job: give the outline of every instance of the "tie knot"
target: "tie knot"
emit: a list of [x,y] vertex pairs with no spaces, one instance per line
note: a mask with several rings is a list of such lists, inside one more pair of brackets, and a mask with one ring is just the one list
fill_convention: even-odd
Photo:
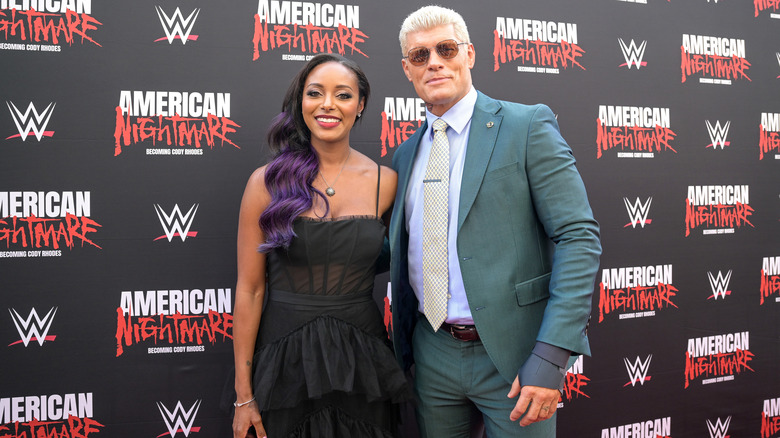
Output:
[[448,125],[443,119],[439,118],[433,122],[433,127],[434,131],[446,131]]

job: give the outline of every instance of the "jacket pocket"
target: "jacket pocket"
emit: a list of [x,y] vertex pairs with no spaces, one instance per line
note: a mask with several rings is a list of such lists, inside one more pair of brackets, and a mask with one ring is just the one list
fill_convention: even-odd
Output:
[[520,162],[514,162],[489,171],[485,175],[485,180],[491,180],[501,178],[509,175],[518,173],[520,170]]
[[515,292],[518,306],[526,306],[540,301],[549,298],[549,285],[551,276],[551,272],[546,274],[542,275],[515,285]]

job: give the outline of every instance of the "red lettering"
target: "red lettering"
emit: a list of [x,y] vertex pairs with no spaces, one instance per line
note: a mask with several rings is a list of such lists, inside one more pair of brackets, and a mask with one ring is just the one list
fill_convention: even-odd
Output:
[[[208,141],[208,145],[213,148],[214,144],[214,137],[221,139],[221,147],[226,142],[237,148],[241,148],[227,138],[227,133],[236,133],[236,130],[231,127],[241,127],[229,119],[225,117],[218,118],[210,114],[208,116],[208,124],[209,126],[207,139]],[[217,131],[215,128],[221,128]]]
[[88,233],[93,233],[97,231],[97,229],[92,227],[93,226],[101,227],[101,225],[87,217],[78,217],[69,213],[66,216],[66,221],[68,225],[68,234],[71,241],[71,247],[72,245],[72,240],[75,236],[81,240],[81,246],[83,247],[85,242],[90,244],[100,249],[103,249],[85,236]]
[[253,60],[258,60],[261,51],[265,52],[285,47],[289,53],[293,48],[297,48],[304,53],[338,53],[344,56],[348,51],[352,55],[358,53],[369,58],[359,47],[369,37],[358,29],[351,28],[341,25],[335,28],[315,26],[311,24],[301,26],[297,25],[274,25],[270,29],[266,18],[255,14],[254,18],[253,51]]
[[761,438],[769,438],[780,431],[780,417],[769,417],[766,413],[762,412],[761,419]]
[[494,48],[493,52],[494,60],[494,71],[498,70],[502,64],[518,60],[523,64],[528,63],[536,66],[554,68],[562,67],[566,69],[573,65],[586,70],[578,61],[586,51],[579,46],[565,41],[554,43],[532,40],[509,40],[499,36],[498,31],[494,29]]
[[597,159],[601,158],[602,152],[619,147],[621,151],[629,150],[640,152],[660,152],[668,150],[677,153],[670,143],[676,135],[671,129],[657,125],[653,128],[645,128],[633,126],[607,126],[599,119],[597,119]]
[[101,249],[101,247],[93,242],[88,235],[97,231],[96,227],[102,226],[88,217],[80,217],[67,213],[65,219],[39,218],[34,215],[21,218],[13,217],[10,224],[5,220],[0,220],[0,243],[5,241],[7,248],[12,244],[21,243],[22,248],[40,248],[44,249],[49,248],[58,249],[63,241],[66,247],[73,249],[76,239],[80,240],[82,248],[86,243]]
[[604,321],[604,315],[614,311],[621,311],[625,312],[636,311],[647,311],[673,307],[677,308],[672,299],[676,294],[677,290],[674,286],[661,283],[657,285],[644,287],[627,287],[623,289],[617,289],[611,290],[601,282],[600,284],[599,297],[599,323]]
[[116,337],[117,343],[117,357],[122,355],[125,347],[149,340],[153,341],[156,346],[158,342],[181,345],[191,343],[201,345],[206,341],[215,344],[220,334],[222,342],[232,338],[233,318],[231,314],[211,311],[206,315],[183,315],[179,313],[168,315],[159,314],[153,317],[134,317],[130,314],[126,315],[122,308],[118,308]]
[[118,357],[122,355],[124,351],[124,345],[132,345],[132,335],[133,329],[130,314],[131,310],[129,311],[126,320],[125,318],[123,309],[119,306],[117,309],[117,328],[115,336],[117,341],[117,351],[116,356]]
[[754,9],[755,17],[758,17],[759,13],[765,10],[771,9],[777,11],[780,6],[780,0],[754,0]]
[[74,34],[81,36],[81,43],[83,44],[85,39],[101,47],[103,47],[86,34],[89,31],[98,29],[93,24],[101,25],[103,24],[86,14],[78,14],[68,9],[66,13],[68,34],[69,36],[68,42],[72,44]]
[[8,223],[6,220],[0,220],[0,238],[0,242],[5,241],[7,249],[13,243],[21,242],[22,247],[26,248],[28,246],[27,241],[27,237],[24,231],[25,231],[23,227],[17,227],[17,217],[13,216],[12,218],[12,223],[10,228],[7,227]]
[[[232,326],[233,316],[228,313],[219,313],[215,311],[209,311],[208,318],[208,331],[213,334],[212,339],[212,343],[216,334],[221,334],[223,341],[227,339],[232,339]],[[231,333],[227,333],[229,329]]]
[[760,297],[760,305],[764,304],[766,298],[767,298],[773,294],[777,294],[780,295],[780,276],[774,275],[766,275],[762,269],[761,274]]
[[123,112],[121,107],[117,105],[116,109],[115,130],[114,134],[115,140],[115,147],[114,156],[121,154],[121,143],[130,144],[130,140],[131,126],[129,118],[129,111],[125,118],[122,114]]
[[773,150],[780,152],[780,133],[776,132],[772,132],[765,130],[761,124],[760,128],[759,157],[760,160],[763,160],[765,152],[766,154]]
[[384,298],[384,310],[383,314],[384,320],[384,324],[386,328],[386,332],[388,333],[388,337],[391,338],[391,335],[393,328],[392,312],[390,304],[390,300],[386,295]]
[[748,205],[737,202],[735,205],[725,205],[719,204],[711,205],[695,206],[690,200],[686,199],[686,231],[685,236],[687,237],[692,229],[702,226],[714,228],[727,228],[740,227],[744,225],[754,226],[748,218],[753,215],[754,209]]
[[407,140],[423,124],[423,120],[418,120],[414,122],[400,121],[395,121],[392,116],[383,111],[381,114],[382,120],[381,133],[380,137],[381,145],[381,157],[386,156],[389,148],[391,149]]
[[6,13],[0,12],[0,33],[4,34],[7,42],[9,35],[13,37],[18,35],[21,41],[60,43],[60,38],[64,38],[65,42],[72,45],[74,41],[74,36],[80,36],[82,45],[85,39],[96,45],[101,46],[88,33],[97,29],[96,25],[103,24],[87,14],[79,14],[69,9],[63,14],[47,13],[39,12],[34,9],[23,11],[11,10],[10,19]]
[[700,74],[704,77],[709,77],[723,79],[732,79],[737,80],[743,78],[753,82],[747,75],[747,71],[751,65],[746,59],[736,56],[726,57],[714,55],[706,55],[690,54],[686,52],[684,46],[681,46],[681,59],[682,83],[686,82],[688,77],[695,74]]
[[46,438],[89,438],[91,434],[100,432],[99,428],[104,427],[104,425],[91,418],[82,418],[70,415],[66,421],[55,421],[43,422],[34,419],[28,422],[14,422],[14,428],[13,432],[7,425],[0,425],[0,438],[31,438],[35,437]]
[[583,390],[589,380],[587,377],[581,374],[575,374],[568,372],[567,373],[564,380],[563,393],[567,401],[571,401],[575,397],[583,396],[587,398],[590,398]]
[[722,353],[693,358],[686,350],[686,356],[685,379],[684,388],[688,387],[691,381],[700,377],[709,377],[730,376],[748,370],[752,372],[754,371],[748,364],[755,355],[749,351],[737,349],[734,353]]
[[[8,40],[9,31],[11,36],[15,36],[18,32],[22,41],[26,40],[26,29],[24,26],[25,23],[24,20],[16,20],[16,9],[11,9],[11,19],[0,18],[0,30],[4,35],[6,40]],[[0,17],[7,17],[6,13],[0,11]]]
[[133,121],[129,116],[123,116],[121,107],[117,107],[116,111],[115,142],[114,156],[119,155],[122,151],[122,147],[151,140],[153,145],[163,141],[169,146],[183,147],[187,146],[201,148],[204,143],[213,149],[216,144],[214,139],[220,139],[220,147],[227,143],[240,149],[228,136],[233,133],[237,132],[235,128],[242,127],[226,117],[219,117],[209,114],[204,118],[186,118],[175,115],[171,117],[157,116],[156,119],[147,117],[135,117]]

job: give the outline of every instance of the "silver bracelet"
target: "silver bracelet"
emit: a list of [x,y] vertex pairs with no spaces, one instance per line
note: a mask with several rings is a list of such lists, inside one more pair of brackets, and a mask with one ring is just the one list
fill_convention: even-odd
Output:
[[244,406],[254,401],[255,401],[255,397],[253,396],[251,399],[245,402],[240,403],[236,402],[233,403],[233,406],[237,408],[240,407]]

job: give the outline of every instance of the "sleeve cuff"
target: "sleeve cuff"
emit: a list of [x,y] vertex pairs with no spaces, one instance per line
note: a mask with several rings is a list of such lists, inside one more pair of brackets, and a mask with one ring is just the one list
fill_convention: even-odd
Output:
[[570,351],[553,345],[538,341],[537,341],[533,349],[532,353],[553,364],[561,368],[568,368],[566,366],[571,355]]
[[561,390],[563,386],[566,369],[553,364],[542,358],[533,352],[521,367],[518,372],[519,383],[524,386],[535,386]]

